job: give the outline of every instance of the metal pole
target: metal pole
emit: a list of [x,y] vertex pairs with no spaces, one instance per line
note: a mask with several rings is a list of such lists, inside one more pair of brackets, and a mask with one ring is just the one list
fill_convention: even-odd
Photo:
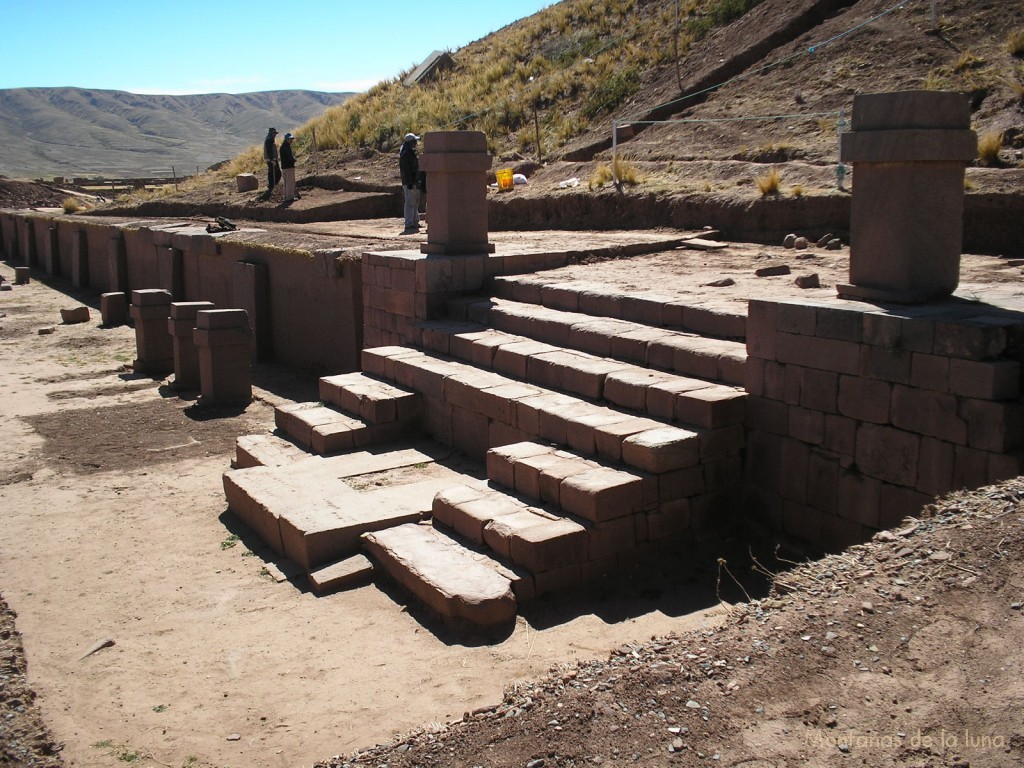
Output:
[[177,193],[178,190],[178,184],[177,180],[176,173],[174,166],[172,164],[172,174],[174,181],[175,189]]
[[931,21],[932,29],[938,29],[937,6],[937,0],[931,0]]
[[616,161],[617,151],[617,129],[618,121],[613,118],[612,125],[612,174],[614,185],[618,188],[619,182],[617,175],[617,165]]
[[540,134],[538,114],[536,106],[534,104],[534,117],[536,141],[538,160],[539,164],[543,162],[542,157],[541,138]]

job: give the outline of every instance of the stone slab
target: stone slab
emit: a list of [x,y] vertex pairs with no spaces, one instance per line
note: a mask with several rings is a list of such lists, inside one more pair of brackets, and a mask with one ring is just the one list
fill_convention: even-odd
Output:
[[372,579],[375,570],[372,562],[364,554],[355,554],[337,562],[318,569],[308,574],[308,578],[311,589],[319,595],[360,585]]
[[509,579],[498,573],[496,567],[431,527],[419,525],[403,525],[386,530],[364,534],[363,540],[365,547],[391,577],[442,617],[461,619],[482,626],[500,625],[513,620],[516,614],[516,601]]

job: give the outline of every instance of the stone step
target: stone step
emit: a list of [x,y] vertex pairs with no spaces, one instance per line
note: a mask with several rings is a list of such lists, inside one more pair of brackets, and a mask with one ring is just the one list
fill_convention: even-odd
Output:
[[362,538],[364,547],[390,577],[442,617],[460,619],[481,626],[494,626],[508,623],[514,619],[518,609],[510,578],[502,575],[500,564],[481,554],[473,552],[431,526],[407,524],[364,534]]
[[745,340],[747,318],[745,308],[733,311],[722,307],[664,295],[631,293],[600,283],[588,283],[584,281],[568,281],[543,273],[494,277],[492,284],[493,295],[500,298],[595,316],[615,318],[649,325],[673,328],[691,333],[724,339]]
[[296,444],[304,449],[323,456],[340,453],[393,441],[408,435],[414,421],[392,421],[379,424],[373,424],[339,410],[335,407],[317,402],[300,402],[275,407],[275,423],[278,429]]
[[498,298],[470,301],[463,305],[467,316],[452,319],[470,321],[556,347],[572,349],[594,355],[735,386],[744,386],[745,380],[746,348],[743,342],[716,339],[616,318],[600,317]]
[[303,460],[281,466],[262,466],[227,471],[222,477],[228,504],[234,514],[254,531],[273,551],[290,559],[307,572],[359,551],[359,537],[363,532],[420,520],[428,516],[436,492],[455,483],[460,474],[439,472],[425,480],[390,486],[361,488],[345,481],[366,474],[435,464],[433,456],[418,449],[377,452],[358,452],[332,457],[308,456]]
[[422,400],[417,393],[374,378],[361,371],[319,378],[319,392],[322,403],[334,406],[371,424],[376,425],[398,422],[410,422],[418,417],[422,410]]
[[318,595],[323,595],[336,591],[362,585],[373,578],[374,570],[373,565],[366,556],[360,553],[348,557],[317,569],[308,574],[308,581],[311,589]]
[[269,434],[239,436],[236,441],[236,457],[232,469],[239,469],[258,466],[281,466],[289,464],[309,456],[306,450],[292,441],[280,436]]
[[421,324],[423,347],[527,382],[637,411],[655,418],[710,429],[743,423],[747,396],[742,389],[668,372],[529,340],[525,337],[465,322],[430,321]]
[[381,347],[362,351],[362,367],[366,371],[422,393],[425,398],[424,428],[441,442],[458,447],[474,459],[483,461],[489,447],[536,438],[569,446],[583,454],[594,455],[655,474],[699,465],[702,459],[719,452],[736,453],[742,445],[743,431],[739,425],[712,430],[688,430],[523,382],[436,354],[402,347]]

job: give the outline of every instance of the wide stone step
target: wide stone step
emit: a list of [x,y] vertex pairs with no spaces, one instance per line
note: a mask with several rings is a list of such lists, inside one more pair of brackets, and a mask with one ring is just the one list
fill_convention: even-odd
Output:
[[692,431],[629,413],[520,381],[436,354],[402,347],[381,347],[362,351],[362,369],[422,393],[425,397],[424,428],[445,444],[455,445],[475,459],[484,460],[488,447],[537,438],[568,446],[585,455],[595,455],[648,472],[659,473],[698,465],[705,451],[738,450],[742,445],[742,429],[738,426],[715,430]]
[[594,355],[741,387],[745,381],[746,346],[743,342],[707,338],[702,336],[615,318],[599,317],[495,298],[466,303],[466,319],[503,331],[562,348],[569,348]]
[[496,297],[594,316],[614,318],[655,326],[668,327],[700,335],[743,341],[746,337],[746,311],[729,311],[721,307],[664,295],[630,293],[602,283],[590,283],[583,281],[569,281],[543,273],[494,277],[491,290]]
[[431,526],[409,524],[364,534],[363,543],[366,550],[393,579],[442,617],[461,619],[480,626],[502,625],[513,620],[518,610],[510,579],[500,573],[501,565],[481,554],[473,552]]
[[409,422],[418,417],[422,410],[422,400],[418,394],[372,377],[362,371],[319,378],[319,393],[322,402],[336,407],[360,418],[370,424],[377,425],[395,422]]
[[390,421],[378,424],[369,423],[361,418],[350,415],[330,405],[324,405],[319,402],[300,402],[275,407],[275,423],[278,429],[304,449],[323,456],[345,452],[393,441],[408,435],[414,420]]
[[359,535],[365,532],[419,520],[429,516],[434,495],[440,490],[453,484],[457,475],[439,473],[421,481],[391,486],[362,488],[346,480],[370,473],[434,464],[434,458],[416,448],[378,453],[358,452],[332,457],[313,456],[282,466],[263,466],[228,471],[222,476],[228,504],[234,514],[254,531],[273,551],[290,559],[307,572],[359,551]]
[[634,410],[655,418],[708,429],[743,424],[747,395],[742,389],[581,352],[530,340],[525,337],[465,322],[434,321],[422,323],[422,347],[531,383]]
[[236,456],[232,469],[241,469],[258,466],[280,466],[289,464],[309,456],[306,450],[292,441],[276,435],[267,434],[239,436],[236,441]]

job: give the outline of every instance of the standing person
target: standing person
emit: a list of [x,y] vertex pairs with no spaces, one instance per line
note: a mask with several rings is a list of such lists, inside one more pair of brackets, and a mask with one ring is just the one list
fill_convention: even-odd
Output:
[[420,137],[412,133],[406,133],[399,155],[399,165],[404,196],[404,224],[405,228],[402,234],[411,234],[419,231],[419,191],[418,187],[419,175],[419,167],[416,146]]
[[284,202],[291,202],[299,197],[296,191],[295,166],[296,163],[292,147],[292,143],[293,137],[291,133],[285,133],[280,149],[280,164],[283,175],[284,193]]
[[275,186],[280,179],[279,155],[276,140],[277,131],[275,127],[270,127],[264,142],[263,150],[264,158],[268,168],[268,190],[267,195],[269,196]]

